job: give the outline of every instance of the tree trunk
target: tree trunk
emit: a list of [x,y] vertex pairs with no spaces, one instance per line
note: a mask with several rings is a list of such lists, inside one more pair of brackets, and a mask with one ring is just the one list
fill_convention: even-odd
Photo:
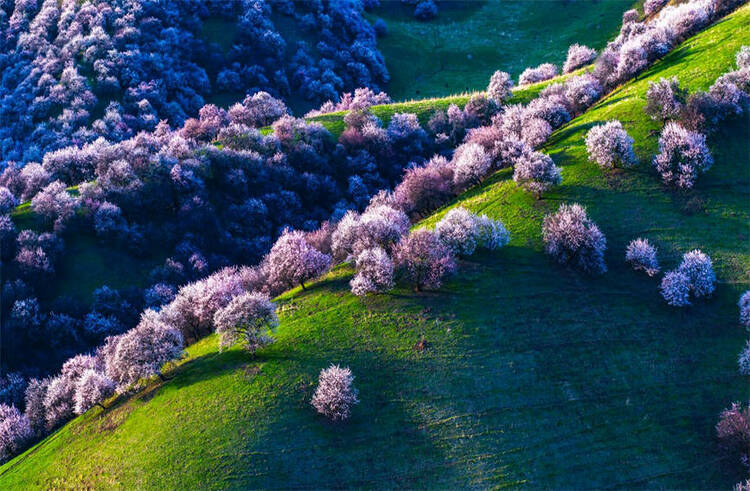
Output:
[[300,281],[300,285],[301,285],[303,291],[307,290],[306,289],[305,284],[304,286],[304,281]]
[[97,402],[96,405],[100,407],[102,410],[106,410],[107,408],[99,402]]

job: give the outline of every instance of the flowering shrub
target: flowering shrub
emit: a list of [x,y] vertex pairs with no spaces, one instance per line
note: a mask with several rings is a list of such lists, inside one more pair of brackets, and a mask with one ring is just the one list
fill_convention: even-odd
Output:
[[660,78],[659,82],[649,82],[649,87],[647,93],[647,100],[646,113],[650,115],[654,120],[664,121],[672,119],[676,119],[680,116],[687,98],[687,90],[680,88],[678,79],[675,76],[670,79]]
[[342,368],[337,365],[331,365],[329,368],[321,370],[318,381],[318,385],[313,395],[311,403],[319,413],[333,421],[344,421],[350,417],[352,406],[359,404],[358,392],[353,383],[354,376],[348,367]]
[[546,216],[543,221],[542,234],[546,253],[553,257],[559,264],[571,264],[587,273],[596,274],[604,273],[607,269],[604,260],[604,252],[606,248],[606,238],[595,223],[587,216],[585,208],[578,204],[561,204],[557,212]]
[[356,274],[350,283],[352,293],[358,296],[364,296],[368,293],[381,292],[389,290],[394,286],[394,268],[393,261],[383,249],[379,247],[372,248],[363,250],[357,257],[356,262]]
[[586,46],[578,44],[572,44],[569,48],[566,60],[563,66],[563,73],[566,74],[593,62],[597,55],[596,50],[589,48]]
[[660,286],[662,297],[666,300],[669,305],[680,307],[690,305],[689,297],[691,285],[688,276],[678,270],[665,273]]
[[510,239],[510,235],[501,220],[494,220],[483,214],[478,217],[474,216],[478,226],[478,237],[477,242],[479,247],[490,250],[495,250],[508,244]]
[[558,74],[556,65],[545,63],[533,68],[526,68],[519,77],[519,85],[529,84],[543,81],[554,77]]
[[514,169],[513,179],[516,184],[536,194],[537,199],[541,199],[542,193],[551,187],[560,184],[562,180],[560,168],[556,166],[550,157],[540,152],[527,152],[516,159]]
[[220,339],[220,349],[230,346],[240,341],[249,352],[253,353],[259,348],[271,343],[272,339],[268,333],[278,325],[278,319],[275,312],[275,306],[265,295],[257,293],[245,293],[235,297],[224,307],[216,312],[213,320]]
[[637,238],[628,244],[626,251],[626,261],[630,263],[635,270],[641,270],[646,272],[649,276],[653,276],[659,272],[659,266],[655,247],[649,243],[648,239]]
[[711,258],[701,251],[697,249],[684,254],[678,270],[689,279],[692,293],[698,298],[710,295],[715,289],[716,277],[714,273]]
[[490,81],[486,91],[487,97],[496,103],[501,104],[508,100],[512,95],[513,82],[509,74],[498,70],[494,72],[490,79]]
[[442,243],[436,233],[428,230],[419,229],[402,238],[394,252],[394,257],[396,268],[405,279],[413,284],[416,291],[420,291],[425,288],[439,288],[445,276],[454,272],[456,268],[455,260],[450,249]]
[[713,163],[713,159],[709,152],[704,135],[686,129],[674,122],[669,122],[664,128],[659,140],[659,152],[653,160],[653,164],[665,184],[682,188],[692,188],[699,173],[704,172],[710,168]]
[[586,146],[588,154],[590,160],[597,162],[601,167],[606,169],[620,166],[628,166],[636,164],[636,158],[633,149],[634,140],[626,133],[619,121],[614,120],[601,125],[595,126],[589,130],[585,138]]

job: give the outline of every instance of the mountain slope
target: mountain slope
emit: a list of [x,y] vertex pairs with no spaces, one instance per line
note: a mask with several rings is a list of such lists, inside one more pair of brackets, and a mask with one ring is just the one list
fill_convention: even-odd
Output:
[[[689,196],[664,191],[648,164],[658,139],[657,126],[642,111],[648,81],[675,74],[689,90],[704,89],[733,65],[734,52],[749,41],[750,6],[746,6],[684,44],[652,68],[555,133],[545,149],[563,169],[563,185],[540,202],[515,187],[505,169],[456,200],[464,206],[503,219],[511,234],[511,243],[500,251],[475,255],[462,263],[458,275],[439,291],[416,294],[404,289],[362,300],[347,292],[352,269],[343,265],[305,291],[291,291],[279,298],[281,323],[274,343],[252,358],[236,348],[219,354],[214,336],[189,348],[190,356],[169,374],[175,377],[101,411],[98,407],[72,422],[0,469],[1,488],[58,487],[325,487],[340,486],[391,487],[508,486],[726,488],[741,478],[736,468],[718,460],[713,428],[718,412],[732,401],[750,397],[747,381],[737,374],[736,357],[746,336],[737,323],[736,299],[748,287],[750,264],[748,118],[732,124],[710,139],[716,162]],[[713,298],[683,311],[667,307],[658,295],[656,280],[630,270],[623,262],[625,244],[641,234],[657,243],[663,268],[672,269],[683,252],[698,246],[713,257],[720,283]],[[554,264],[541,252],[540,219],[563,201],[584,203],[607,237],[609,273],[595,279]],[[315,415],[309,404],[318,372],[331,362],[351,366],[362,402],[347,425],[331,426]],[[635,140],[641,164],[636,170],[605,174],[586,160],[581,138],[590,125],[618,117]],[[432,224],[445,210],[424,222]]]

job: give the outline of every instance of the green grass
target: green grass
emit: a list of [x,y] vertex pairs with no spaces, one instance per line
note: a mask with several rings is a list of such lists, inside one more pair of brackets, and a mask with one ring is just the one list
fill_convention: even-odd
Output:
[[[647,81],[674,74],[691,90],[704,88],[731,66],[738,47],[749,42],[750,5],[685,43],[635,82],[627,84],[554,134],[546,149],[563,169],[563,185],[540,201],[515,188],[505,169],[454,202],[503,220],[513,236],[510,245],[495,253],[480,253],[461,263],[460,273],[439,291],[418,294],[402,289],[360,300],[347,291],[352,269],[343,265],[303,292],[294,289],[279,298],[281,323],[274,343],[252,357],[235,348],[219,354],[215,336],[189,347],[189,357],[171,371],[172,381],[156,383],[134,397],[111,402],[110,409],[89,411],[0,469],[0,488],[9,489],[80,487],[168,488],[421,487],[683,488],[726,489],[741,478],[738,469],[718,459],[713,427],[718,413],[732,401],[749,399],[747,379],[737,375],[736,358],[747,336],[737,324],[736,298],[750,285],[748,119],[728,125],[710,139],[716,162],[688,196],[665,191],[647,164],[657,142],[656,125],[642,113]],[[698,246],[712,256],[720,282],[713,298],[683,310],[667,307],[657,293],[657,280],[632,271],[623,262],[624,246],[635,236],[646,236],[658,245],[663,268],[674,268],[682,252]],[[552,263],[542,252],[540,225],[543,215],[572,200],[585,204],[608,238],[608,274],[593,278]],[[319,370],[332,362],[351,366],[362,402],[347,425],[329,425],[314,414],[309,402]],[[636,140],[641,167],[623,172],[605,173],[586,160],[582,140],[588,127],[618,117]],[[432,225],[445,209],[423,223]],[[423,338],[426,350],[415,348]]]
[[404,6],[400,2],[386,1],[367,18],[373,22],[377,17],[385,20],[390,34],[378,40],[378,46],[384,57],[392,79],[385,90],[396,100],[441,96],[447,93],[468,92],[485,89],[492,73],[498,69],[509,72],[515,79],[525,68],[552,61],[560,68],[566,57],[569,44],[581,43],[600,50],[619,30],[623,11],[641,3],[633,0],[604,0],[597,2],[585,1],[551,0],[540,2],[525,0],[440,2],[439,16],[427,23],[412,18],[413,6]]

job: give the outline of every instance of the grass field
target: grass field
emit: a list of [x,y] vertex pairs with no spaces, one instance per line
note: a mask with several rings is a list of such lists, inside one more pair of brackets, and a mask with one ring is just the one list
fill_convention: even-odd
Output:
[[[563,185],[540,202],[515,187],[504,170],[453,202],[503,220],[511,233],[511,244],[496,253],[481,253],[461,263],[459,274],[439,291],[416,294],[404,289],[362,300],[347,292],[352,269],[343,265],[303,292],[296,290],[279,297],[281,323],[274,343],[251,357],[236,348],[219,354],[215,336],[189,347],[189,357],[172,370],[173,380],[156,384],[131,398],[114,401],[108,410],[93,409],[0,469],[0,487],[7,489],[82,487],[168,488],[419,487],[626,487],[727,489],[741,477],[739,469],[718,459],[713,427],[719,411],[734,400],[748,400],[748,380],[737,374],[736,357],[747,336],[737,323],[736,299],[750,284],[748,118],[730,125],[710,139],[716,162],[689,196],[665,192],[647,163],[656,146],[656,126],[642,111],[647,81],[674,74],[691,90],[705,88],[732,65],[735,51],[750,42],[748,5],[684,44],[645,74],[611,94],[591,110],[556,132],[545,149],[563,169]],[[698,246],[712,256],[720,282],[713,298],[683,310],[667,307],[657,293],[657,281],[627,268],[623,260],[625,244],[638,235],[657,243],[663,268],[674,268],[681,253]],[[585,204],[608,238],[608,273],[595,279],[554,264],[543,254],[539,227],[544,214],[572,200]],[[309,403],[318,371],[332,362],[351,366],[362,401],[346,426],[329,425],[315,415]],[[633,170],[605,174],[585,159],[582,139],[587,127],[617,117],[636,140],[641,165]],[[445,209],[423,223],[431,226]]]
[[389,35],[378,40],[378,46],[384,57],[391,76],[387,91],[394,101],[440,96],[448,93],[469,92],[485,89],[492,73],[499,69],[508,72],[516,79],[525,68],[547,62],[555,63],[559,69],[566,58],[568,45],[581,43],[597,49],[601,48],[619,31],[623,11],[643,2],[631,0],[572,1],[566,0],[441,1],[438,16],[429,22],[418,21],[412,17],[413,7],[394,0],[386,0],[367,17],[372,22],[381,17],[388,25]]

